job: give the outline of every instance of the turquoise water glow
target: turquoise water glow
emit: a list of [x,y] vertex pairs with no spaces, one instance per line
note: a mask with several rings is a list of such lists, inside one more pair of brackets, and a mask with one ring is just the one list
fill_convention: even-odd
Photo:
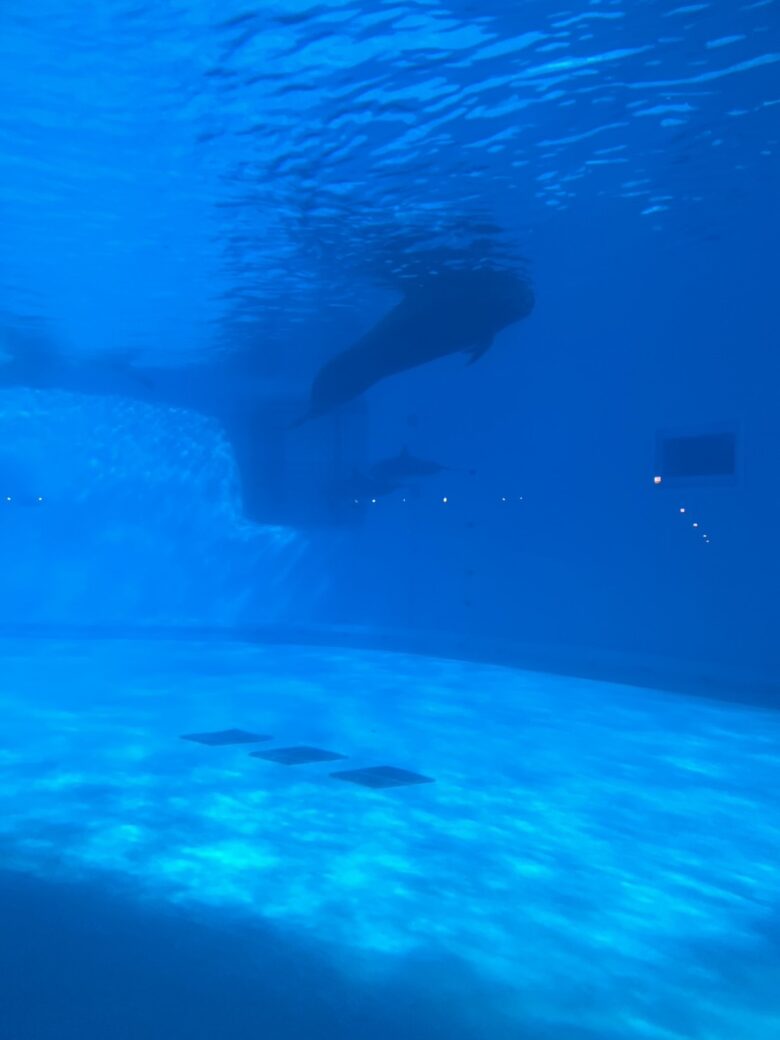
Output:
[[[164,0],[36,0],[0,8],[0,1040],[776,1040],[780,1035],[780,550],[780,313],[776,300],[780,231],[780,0]],[[202,746],[180,736],[235,727],[275,735],[263,748],[311,744],[349,757],[290,767],[251,757],[247,746]],[[418,772],[436,782],[379,791],[339,781],[331,772],[375,766]]]
[[[780,777],[780,721],[776,714],[742,706],[499,667],[384,653],[240,644],[6,642],[0,699],[3,721],[0,781],[2,853],[5,867],[43,879],[86,884],[97,893],[119,886],[130,903],[186,906],[196,917],[267,924],[303,950],[325,952],[329,963],[356,981],[389,978],[408,962],[450,959],[496,997],[479,1005],[485,1036],[512,1036],[520,1026],[558,1037],[577,1027],[601,1037],[770,1040],[779,1015],[775,905],[779,895],[780,816],[774,799]],[[347,768],[389,763],[435,776],[436,784],[375,793],[330,779],[330,763],[286,768],[249,757],[246,746],[209,748],[179,740],[179,734],[233,726],[274,734],[274,745],[312,743],[348,754]]]

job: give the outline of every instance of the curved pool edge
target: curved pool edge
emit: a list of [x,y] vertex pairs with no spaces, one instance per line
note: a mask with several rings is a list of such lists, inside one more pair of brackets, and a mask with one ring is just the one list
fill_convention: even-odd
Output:
[[703,662],[695,662],[614,651],[607,648],[524,643],[520,641],[494,640],[433,630],[373,628],[342,624],[261,624],[230,626],[191,624],[132,624],[107,622],[99,624],[21,623],[0,625],[0,639],[149,640],[216,641],[338,647],[348,649],[392,652],[505,666],[513,668],[704,697],[769,709],[780,709],[780,677],[758,667],[751,670]]

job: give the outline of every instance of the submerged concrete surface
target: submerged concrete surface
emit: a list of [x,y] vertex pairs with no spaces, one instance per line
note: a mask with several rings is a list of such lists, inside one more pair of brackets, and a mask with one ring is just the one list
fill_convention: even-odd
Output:
[[[780,1014],[778,920],[780,837],[780,715],[760,708],[497,666],[362,650],[199,642],[84,642],[8,640],[2,645],[0,768],[0,850],[6,871],[27,874],[29,883],[117,899],[123,914],[178,914],[183,925],[252,930],[259,965],[273,936],[307,959],[326,962],[346,994],[379,993],[390,984],[404,986],[427,964],[429,1002],[412,1038],[454,1028],[448,978],[475,995],[455,1009],[464,1036],[628,1039],[774,1040]],[[261,771],[244,746],[203,747],[178,736],[236,728],[273,736],[281,744],[347,749],[354,769],[389,762],[436,779],[437,783],[376,791],[332,781],[328,762]],[[67,940],[61,914],[53,910],[46,926],[52,944]],[[307,1035],[294,1022],[275,1029],[280,1040]],[[61,968],[41,961],[41,993]],[[167,964],[186,968],[186,959],[173,942]],[[229,1040],[246,1034],[229,1025]]]
[[770,662],[750,660],[731,667],[715,662],[681,660],[657,655],[653,657],[606,648],[483,638],[470,634],[413,628],[387,629],[371,625],[299,623],[240,625],[150,624],[16,623],[0,623],[0,640],[30,639],[81,640],[187,640],[301,645],[385,651],[479,663],[499,664],[513,668],[707,697],[736,703],[780,709],[780,678]]

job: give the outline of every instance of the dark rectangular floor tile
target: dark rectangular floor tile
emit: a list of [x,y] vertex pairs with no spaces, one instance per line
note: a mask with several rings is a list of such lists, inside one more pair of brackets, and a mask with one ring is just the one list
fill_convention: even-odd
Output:
[[433,778],[427,777],[420,774],[390,766],[379,766],[367,768],[335,772],[331,774],[332,777],[374,789],[378,789],[435,782]]
[[239,729],[228,729],[226,730],[182,735],[181,739],[195,742],[210,746],[217,746],[254,743],[272,739],[271,735],[258,734]]
[[346,758],[347,756],[320,748],[308,746],[293,746],[250,752],[251,757],[255,757],[285,765],[294,765],[325,761],[333,761]]

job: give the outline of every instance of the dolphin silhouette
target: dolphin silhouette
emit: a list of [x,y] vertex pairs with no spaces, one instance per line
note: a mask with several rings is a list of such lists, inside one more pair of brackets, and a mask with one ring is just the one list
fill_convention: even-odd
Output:
[[397,455],[374,463],[370,471],[372,476],[376,479],[392,482],[400,482],[434,476],[450,468],[431,460],[424,459],[414,455],[404,446]]
[[484,355],[498,332],[530,314],[534,305],[533,291],[527,279],[511,271],[485,268],[467,271],[450,271],[432,276],[409,287],[403,299],[352,347],[336,355],[319,370],[311,385],[309,409],[294,426],[322,416],[359,396],[381,380],[448,355],[463,352],[470,354],[472,364]]

